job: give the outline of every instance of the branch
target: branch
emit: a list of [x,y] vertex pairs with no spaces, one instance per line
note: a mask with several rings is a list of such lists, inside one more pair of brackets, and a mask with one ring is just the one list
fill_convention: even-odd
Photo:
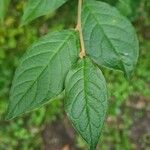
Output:
[[86,55],[85,50],[85,48],[83,36],[81,22],[81,18],[82,4],[82,0],[79,0],[78,3],[78,10],[77,23],[76,29],[79,33],[80,39],[81,50],[80,51],[79,57],[82,58]]

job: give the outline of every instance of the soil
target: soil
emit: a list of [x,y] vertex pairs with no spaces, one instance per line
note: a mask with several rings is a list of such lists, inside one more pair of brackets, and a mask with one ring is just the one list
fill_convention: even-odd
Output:
[[[132,97],[132,104],[130,105],[129,106],[133,115],[134,122],[130,130],[131,132],[130,137],[132,142],[134,143],[135,147],[136,150],[150,150],[150,100],[148,100],[143,97],[139,97],[141,96],[137,97]],[[138,118],[134,117],[137,115],[134,115],[141,112],[143,112],[143,113],[142,117]]]
[[76,145],[75,142],[75,132],[73,128],[70,124],[67,119],[63,119],[65,120],[57,120],[57,121],[46,125],[44,131],[43,129],[42,135],[44,143],[44,150],[78,150],[78,148],[74,146]]

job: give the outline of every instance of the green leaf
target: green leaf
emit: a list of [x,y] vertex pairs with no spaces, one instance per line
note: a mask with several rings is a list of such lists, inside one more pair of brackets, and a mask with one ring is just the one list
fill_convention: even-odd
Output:
[[90,150],[95,150],[97,144],[101,133],[102,128],[105,118],[107,106],[107,92],[106,83],[103,75],[99,68],[92,63],[90,59],[86,58],[81,60],[80,60],[78,64],[68,73],[65,84],[65,90],[66,94],[65,103],[65,110],[69,118],[73,124],[75,128],[86,142],[90,145]]
[[9,4],[10,0],[0,0],[0,20],[2,23],[6,14],[7,8]]
[[128,78],[130,76],[136,65],[138,57],[139,49],[137,37],[135,33],[134,29],[130,23],[125,17],[121,15],[117,9],[105,3],[96,1],[88,0],[84,2],[84,7],[82,13],[82,22],[83,32],[86,50],[88,55],[90,55],[93,60],[98,64],[113,69],[120,70],[124,71],[125,74]]
[[136,20],[138,18],[139,14],[139,9],[141,1],[142,0],[118,0],[118,2],[116,4],[117,9],[120,10],[121,13],[126,16],[132,21]]
[[21,60],[20,64],[15,74],[10,94],[10,102],[6,119],[13,118],[25,112],[33,109],[39,107],[44,104],[50,99],[54,98],[62,92],[64,88],[64,80],[67,73],[71,66],[77,61],[78,55],[78,42],[76,32],[73,30],[66,30],[64,31],[51,33],[42,38],[31,46]]
[[130,16],[132,14],[132,10],[131,1],[134,1],[132,0],[119,0],[117,4],[116,5],[117,9],[118,7],[118,11],[119,9],[121,13],[126,16]]
[[24,13],[22,19],[22,25],[26,24],[30,22],[36,18],[47,14],[48,12],[52,12],[65,3],[68,0],[28,0],[27,6],[25,8]]

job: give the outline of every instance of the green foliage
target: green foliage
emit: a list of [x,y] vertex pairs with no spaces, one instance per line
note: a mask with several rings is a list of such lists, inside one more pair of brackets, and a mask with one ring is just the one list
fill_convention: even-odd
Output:
[[124,1],[126,0],[119,0],[117,4],[116,5],[118,9],[122,11],[122,12],[125,16],[129,16],[132,12],[132,8],[131,3],[133,1],[129,0]]
[[52,33],[48,34],[37,42],[32,45],[21,60],[13,81],[13,85],[11,89],[10,100],[7,116],[6,118],[9,119],[17,116],[20,114],[38,107],[42,105],[50,99],[54,98],[58,95],[63,91],[63,85],[66,74],[70,68],[75,62],[78,56],[78,48],[76,34],[75,32],[70,30],[71,31],[64,31]]
[[68,0],[53,0],[49,1],[37,0],[29,0],[26,7],[25,6],[24,14],[22,18],[22,23],[23,25],[28,23],[35,19],[36,18],[40,16],[42,16],[48,13],[48,12],[52,12],[66,2]]
[[9,4],[10,0],[0,0],[0,21],[2,22],[3,21],[7,11],[7,8]]
[[139,50],[137,37],[134,30],[132,26],[127,19],[120,14],[116,9],[112,7],[107,4],[100,2],[95,2],[93,1],[89,2],[87,1],[84,6],[83,11],[82,19],[83,25],[83,31],[86,48],[87,52],[95,62],[106,67],[114,69],[118,69],[124,71],[125,75],[129,77],[134,69],[137,62],[138,56],[138,48]]
[[[129,78],[137,62],[138,54],[138,43],[137,38],[132,26],[118,11],[107,4],[101,2],[88,0],[84,1],[82,9],[82,0],[79,0],[77,30],[66,30],[64,31],[51,33],[42,38],[31,46],[22,58],[15,74],[10,93],[10,100],[6,119],[10,119],[39,107],[58,96],[64,89],[64,81],[68,71],[70,70],[74,63],[76,63],[79,55],[82,60],[77,66],[77,68],[73,69],[67,78],[66,85],[65,106],[67,114],[77,130],[89,145],[90,149],[95,150],[100,136],[105,117],[107,106],[107,91],[104,78],[100,70],[96,67],[90,59],[84,57],[86,52],[98,65],[103,65],[109,68],[123,70],[125,74]],[[62,1],[52,1],[54,5],[47,4],[46,1],[29,1],[23,17],[23,24],[31,21],[37,17],[45,14],[49,9],[53,10],[65,2],[64,0]],[[80,40],[81,53],[79,54],[79,46],[78,41]],[[77,36],[77,32],[79,32],[79,36]],[[85,51],[84,48],[84,41],[85,43]],[[82,27],[83,29],[83,36],[82,33]]]
[[115,6],[118,1],[119,0],[99,0],[97,1],[102,1],[114,6]]
[[[37,29],[43,25],[41,20],[36,22],[36,24],[22,28],[17,28],[16,23],[18,18],[15,18],[18,14],[13,17],[11,13],[6,19],[5,27],[0,28],[0,40],[1,44],[0,55],[0,72],[1,76],[0,85],[0,113],[2,114],[6,107],[7,98],[7,94],[12,76],[13,69],[17,66],[18,62],[18,56],[21,55],[28,45],[34,41],[40,33]],[[62,106],[59,105],[62,101],[57,101],[56,105],[55,102],[48,107],[48,111],[46,111],[45,107],[29,114],[25,115],[25,117],[19,118],[15,120],[5,124],[1,120],[0,125],[0,135],[1,139],[0,144],[0,149],[17,149],[18,145],[24,149],[43,149],[39,146],[43,144],[40,138],[41,134],[33,134],[29,129],[37,129],[40,133],[40,126],[45,124],[45,115],[48,121],[54,117],[54,121],[57,117],[53,114],[62,114]],[[103,70],[104,74],[107,80],[109,91],[111,91],[111,98],[109,110],[109,116],[116,117],[122,110],[122,106],[125,101],[129,102],[130,100],[128,99],[129,95],[138,94],[143,96],[150,97],[149,92],[149,65],[149,60],[150,54],[148,50],[149,48],[149,43],[141,41],[142,45],[142,52],[140,60],[134,77],[131,84],[129,84],[124,80],[119,72],[114,73],[113,71]],[[130,121],[132,122],[131,116],[125,111],[122,117],[124,125],[126,130],[121,130],[121,131],[114,127],[107,125],[105,129],[104,128],[103,144],[101,144],[100,149],[110,149],[109,145],[114,145],[114,149],[120,149],[123,147],[127,149],[133,149],[128,133],[127,133],[129,129],[127,125]],[[66,27],[71,26],[74,21],[69,21],[62,17],[65,13],[72,12],[73,10],[70,5],[74,2],[68,2],[66,7],[60,10],[61,17],[57,13],[50,21],[43,17],[42,20],[46,20],[46,24],[47,24],[51,27],[50,31],[54,30],[59,29]],[[8,27],[7,23],[13,21],[11,17],[16,20],[14,24],[9,26]],[[146,8],[142,12],[147,15]],[[125,136],[123,137],[121,136],[121,132]],[[13,7],[17,4],[13,3]],[[150,19],[146,18],[147,22]],[[18,6],[16,7],[17,11],[18,11]],[[19,5],[22,2],[18,2]],[[62,25],[58,25],[59,22]],[[140,31],[139,27],[137,31]],[[27,122],[25,123],[20,123],[21,122]],[[68,10],[69,6],[71,8]],[[135,9],[140,9],[139,7]],[[38,137],[35,139],[34,137]],[[25,118],[28,117],[28,119]]]
[[136,19],[139,14],[139,10],[137,9],[140,4],[141,0],[118,0],[117,4],[116,2],[116,7],[120,10],[122,14],[128,17],[130,17],[128,18],[132,21]]
[[139,17],[140,13],[140,9],[139,11],[140,4],[144,1],[142,0],[100,0],[98,1],[103,1],[109,3],[111,5],[116,6],[116,7],[124,16],[128,17],[131,21],[134,21]]
[[[142,19],[144,16],[144,20],[141,21],[140,18],[136,18],[140,24],[134,23],[136,25],[136,29],[140,38],[140,57],[136,71],[131,83],[126,82],[126,80],[122,78],[122,74],[121,73],[108,70],[102,70],[107,80],[108,88],[110,92],[110,96],[108,113],[108,117],[115,121],[118,117],[120,113],[121,115],[121,129],[117,129],[120,127],[119,121],[116,122],[106,123],[104,130],[103,130],[101,142],[97,148],[98,150],[119,149],[136,149],[136,145],[130,140],[131,127],[136,119],[136,117],[132,118],[133,114],[138,116],[138,113],[132,108],[127,109],[126,103],[129,103],[133,101],[133,99],[128,99],[133,95],[138,95],[143,97],[149,100],[150,98],[149,86],[150,62],[149,60],[150,56],[150,48],[149,39],[143,38],[141,30],[145,29],[145,25],[149,25],[150,20],[148,14],[149,10],[149,0],[145,2],[147,3],[146,7],[143,0],[141,0],[142,4],[142,8],[135,5],[137,10],[141,10],[142,14]],[[69,2],[56,13],[51,16],[51,19],[47,19],[47,17],[43,17],[39,20],[32,24],[25,27],[19,28],[18,26],[24,1],[12,1],[6,17],[5,16],[4,25],[0,27],[0,115],[1,117],[6,108],[8,99],[8,91],[10,86],[13,73],[14,70],[18,64],[18,57],[23,53],[27,46],[37,39],[37,37],[42,35],[41,32],[41,28],[43,31],[43,25],[49,26],[51,31],[68,27],[74,27],[74,14],[76,14],[74,10],[75,8],[76,0]],[[56,121],[61,118],[57,116],[64,118],[62,101],[58,100],[49,105],[28,114],[24,115],[24,117],[19,118],[6,122],[0,118],[0,149],[5,149],[10,150],[17,149],[21,147],[21,150],[26,150],[43,149],[45,146],[43,142],[43,137],[41,137],[41,132],[46,123],[52,120]],[[78,138],[78,142],[74,145],[76,150],[80,146],[80,149],[87,150],[85,145],[82,140]],[[149,149],[149,146],[145,147],[142,149]],[[143,112],[141,118],[145,118]],[[145,110],[139,110],[141,115],[141,113]],[[126,110],[122,114],[121,114],[122,110]],[[143,139],[139,138],[140,142]],[[111,0],[107,1],[111,3]],[[131,15],[135,16],[135,13]],[[43,24],[44,20],[46,22]],[[136,99],[136,104],[138,103]],[[144,140],[143,143],[144,146]]]
[[77,65],[68,73],[66,80],[65,88],[66,92],[65,105],[65,110],[69,118],[73,124],[75,128],[89,145],[91,150],[95,150],[97,144],[99,140],[100,134],[101,129],[102,131],[103,121],[104,123],[107,107],[107,92],[106,83],[103,75],[99,68],[95,65],[93,65],[92,61],[88,58],[83,58],[85,59],[79,61]]

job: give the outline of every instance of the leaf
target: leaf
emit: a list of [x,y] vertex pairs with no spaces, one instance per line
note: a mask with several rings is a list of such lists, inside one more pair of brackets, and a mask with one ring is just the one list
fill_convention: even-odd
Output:
[[36,18],[47,14],[48,12],[52,12],[65,3],[68,0],[28,0],[27,6],[25,8],[24,13],[22,19],[22,25],[26,24],[30,22]]
[[87,53],[98,65],[102,65],[109,68],[114,69],[120,70],[124,71],[125,74],[128,78],[130,76],[136,65],[138,57],[139,49],[137,37],[135,33],[134,29],[128,20],[117,11],[117,9],[105,3],[96,1],[88,0],[84,2],[84,7],[82,13],[82,24],[84,40]]
[[141,0],[118,0],[118,2],[116,4],[117,9],[121,11],[120,12],[124,15],[129,17],[128,18],[132,21],[134,21],[138,18],[139,14],[139,6],[141,2]]
[[101,1],[109,4],[113,6],[115,6],[118,1],[119,0],[99,0],[97,1]]
[[10,102],[6,119],[13,118],[25,112],[33,109],[39,107],[44,104],[49,100],[59,95],[63,91],[64,87],[64,80],[67,73],[71,66],[77,61],[78,53],[78,41],[76,36],[76,32],[73,30],[66,30],[64,31],[51,33],[42,38],[31,46],[21,60],[20,64],[16,72],[11,89],[10,96]]
[[133,10],[132,11],[131,1],[133,0],[119,0],[117,4],[116,5],[117,9],[118,7],[118,11],[119,9],[121,13],[126,16],[130,16],[131,15]]
[[91,60],[87,58],[80,60],[78,64],[68,73],[65,84],[65,90],[66,94],[65,103],[65,110],[69,118],[73,124],[75,128],[86,142],[90,145],[90,150],[95,150],[97,144],[101,133],[102,128],[105,118],[107,106],[107,92],[106,83],[104,77],[102,73],[98,67],[92,64]]
[[6,14],[7,8],[9,4],[10,0],[0,0],[0,20],[2,23]]

